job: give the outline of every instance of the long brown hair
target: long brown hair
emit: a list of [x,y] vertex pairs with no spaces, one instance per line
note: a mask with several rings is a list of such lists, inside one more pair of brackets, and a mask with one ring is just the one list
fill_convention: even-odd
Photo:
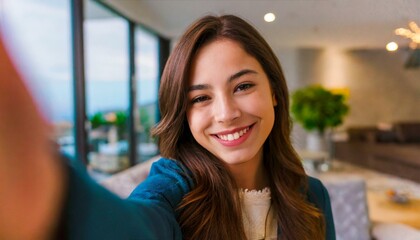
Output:
[[179,207],[180,213],[179,221],[184,239],[246,239],[241,216],[241,207],[236,184],[226,166],[224,162],[217,158],[197,143],[191,133],[186,118],[186,112],[188,107],[187,92],[191,65],[197,51],[205,44],[215,40],[224,38],[235,41],[241,45],[246,52],[252,56],[260,63],[268,77],[278,103],[275,109],[275,120],[273,128],[263,147],[263,162],[270,185],[272,196],[272,204],[277,214],[277,220],[282,239],[325,239],[325,226],[324,219],[320,211],[306,201],[307,177],[300,161],[290,142],[291,123],[289,115],[289,98],[286,83],[278,59],[262,36],[249,24],[240,18],[232,15],[219,16],[207,16],[200,19],[191,25],[180,39],[168,60],[163,73],[159,95],[162,120],[154,130],[154,134],[159,137],[158,141],[162,156],[181,161],[192,172],[195,183],[193,190],[185,196]]

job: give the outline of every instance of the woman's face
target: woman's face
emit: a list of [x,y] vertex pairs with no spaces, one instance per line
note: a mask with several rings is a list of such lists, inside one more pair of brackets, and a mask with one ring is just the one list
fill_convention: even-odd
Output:
[[231,166],[247,163],[260,164],[262,157],[262,147],[272,129],[274,122],[274,107],[277,103],[271,89],[268,78],[258,61],[253,57],[245,52],[237,42],[226,39],[221,39],[206,44],[199,50],[192,63],[188,93],[189,105],[187,112],[188,123],[193,136],[198,143],[210,152]]

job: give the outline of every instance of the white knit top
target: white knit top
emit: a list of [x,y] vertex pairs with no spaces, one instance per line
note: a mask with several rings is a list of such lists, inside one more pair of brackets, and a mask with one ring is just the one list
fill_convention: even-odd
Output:
[[245,232],[248,240],[267,239],[277,239],[277,222],[275,218],[275,215],[271,206],[271,190],[267,187],[261,190],[255,190],[241,189],[239,195],[241,200],[242,208],[242,215]]

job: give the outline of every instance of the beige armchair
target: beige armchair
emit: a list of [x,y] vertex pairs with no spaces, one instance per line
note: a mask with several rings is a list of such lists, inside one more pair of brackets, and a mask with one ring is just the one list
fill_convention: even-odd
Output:
[[345,177],[342,176],[338,177],[330,177],[320,178],[329,192],[336,231],[337,240],[367,240],[371,239],[370,234],[371,224],[369,218],[366,197],[366,188],[364,180],[360,178],[351,176]]
[[420,231],[407,225],[396,223],[374,223],[370,221],[367,201],[366,186],[364,179],[350,174],[348,175],[340,174],[342,175],[335,175],[320,176],[320,180],[322,181],[329,192],[336,231],[337,240],[367,240],[371,239],[380,240],[420,240]]
[[122,198],[127,198],[137,185],[143,181],[148,175],[152,164],[160,158],[160,156],[156,156],[142,163],[136,165],[132,167],[114,175],[102,181],[100,184],[109,190]]

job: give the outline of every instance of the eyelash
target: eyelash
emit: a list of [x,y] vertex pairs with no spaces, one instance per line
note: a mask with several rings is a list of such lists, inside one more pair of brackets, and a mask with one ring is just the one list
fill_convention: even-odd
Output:
[[191,101],[192,104],[203,102],[209,99],[209,97],[207,96],[200,96],[193,98]]
[[[255,84],[249,83],[242,83],[235,87],[235,89],[234,92],[238,92],[245,91],[255,86]],[[191,104],[194,104],[201,103],[210,99],[210,97],[203,95],[195,97],[191,100]]]
[[239,84],[235,89],[235,93],[237,91],[245,91],[253,87],[254,85],[255,87],[255,84],[249,83],[241,83],[243,84]]

